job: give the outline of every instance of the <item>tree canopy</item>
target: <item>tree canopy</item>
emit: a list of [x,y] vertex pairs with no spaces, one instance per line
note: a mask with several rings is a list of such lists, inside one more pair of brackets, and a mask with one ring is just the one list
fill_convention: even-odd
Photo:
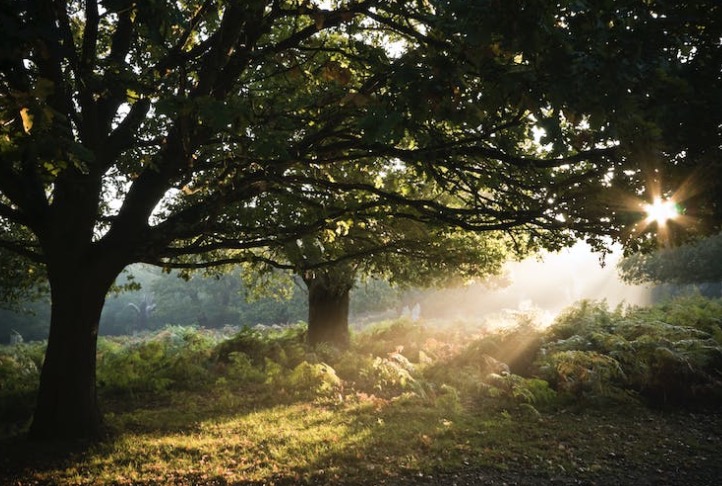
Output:
[[[33,431],[37,436],[92,435],[100,424],[94,393],[95,343],[104,296],[123,267],[136,262],[184,268],[248,261],[257,250],[291,244],[296,240],[373,216],[406,224],[425,224],[434,231],[455,230],[501,232],[533,247],[559,248],[581,236],[601,246],[606,236],[639,246],[639,201],[671,193],[695,171],[719,173],[719,160],[720,6],[715,2],[684,3],[634,0],[589,2],[309,0],[229,1],[205,0],[39,0],[0,5],[0,249],[44,271],[52,297],[51,330]],[[690,193],[686,229],[702,234],[719,228],[719,201],[709,197],[710,184]]]
[[[687,107],[697,84],[719,85],[719,22],[706,10],[664,2],[618,2],[590,7],[574,3],[549,5],[515,2],[513,7],[497,8],[485,2],[280,2],[142,2],[34,2],[17,11],[5,10],[3,163],[2,214],[6,233],[2,246],[42,264],[48,255],[42,239],[82,233],[91,244],[115,248],[126,260],[171,265],[188,254],[216,258],[216,249],[260,247],[330,225],[346,213],[393,202],[397,217],[434,219],[472,229],[540,231],[565,227],[593,233],[618,233],[631,216],[613,208],[600,194],[602,187],[618,185],[634,194],[663,169],[642,167],[659,154],[694,165],[718,148],[718,124]],[[382,183],[390,159],[404,169],[406,180],[436,185],[438,193],[454,191],[458,205],[441,204],[432,196],[412,199]],[[259,199],[296,204],[296,214],[275,214],[255,210]],[[325,193],[346,192],[343,207],[320,207]],[[708,89],[691,101],[719,103],[718,90]],[[545,151],[529,142],[536,127],[544,128]],[[665,151],[651,150],[664,134]],[[670,91],[676,103],[658,103]],[[709,105],[703,113],[719,116]],[[365,200],[354,208],[353,197]]]
[[[399,205],[399,211],[412,211],[476,229],[557,227],[562,216],[567,226],[589,231],[601,223],[612,223],[614,213],[587,184],[614,172],[613,184],[636,190],[661,171],[675,174],[719,152],[719,123],[698,113],[719,117],[719,26],[714,5],[687,6],[669,2],[618,2],[587,7],[574,3],[544,6],[519,1],[504,9],[482,2],[328,2],[245,2],[241,5],[210,2],[34,2],[18,10],[5,9],[3,136],[3,220],[8,232],[1,245],[41,263],[47,255],[41,241],[49,210],[62,212],[64,187],[90,187],[83,233],[125,248],[126,259],[169,265],[185,254],[208,254],[220,248],[262,246],[329,223],[350,208],[325,208],[322,215],[309,209],[309,201],[328,191],[367,194]],[[387,160],[400,161],[411,177],[438,184],[440,191],[454,190],[464,202],[459,208],[433,204],[427,199],[411,200],[377,185]],[[298,202],[297,224],[287,221],[269,231],[249,203],[263,197]],[[535,126],[546,129],[543,141],[552,143],[544,158],[528,142]],[[647,167],[658,154],[681,162],[676,165]],[[625,150],[623,171],[609,160]],[[717,211],[715,203],[704,200],[702,214]],[[331,179],[330,170],[356,178]]]

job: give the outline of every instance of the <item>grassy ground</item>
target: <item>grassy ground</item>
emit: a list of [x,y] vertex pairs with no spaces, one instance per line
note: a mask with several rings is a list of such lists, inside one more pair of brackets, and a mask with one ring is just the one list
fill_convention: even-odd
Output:
[[377,484],[536,484],[553,481],[562,484],[717,484],[722,474],[722,415],[713,412],[655,411],[638,406],[602,410],[533,412],[523,408],[509,411],[465,408],[453,402],[404,395],[390,400],[359,394],[336,399],[279,403],[278,397],[252,397],[223,390],[210,394],[174,393],[152,403],[113,403],[106,421],[115,434],[104,443],[68,450],[66,445],[39,447],[19,439],[4,441],[0,447],[0,476],[5,484]]
[[[43,352],[42,343],[0,348],[0,485],[67,484],[163,485],[292,484],[407,485],[553,484],[717,485],[722,477],[722,319],[722,299],[708,300],[695,297],[644,309],[608,309],[604,304],[583,302],[561,315],[550,329],[539,329],[522,320],[516,328],[494,331],[461,323],[414,323],[403,320],[384,323],[354,336],[350,350],[305,346],[303,326],[265,333],[247,329],[223,340],[199,329],[171,326],[150,335],[100,340],[98,382],[109,436],[97,444],[32,444],[21,434],[31,415]],[[662,402],[666,408],[649,408]]]

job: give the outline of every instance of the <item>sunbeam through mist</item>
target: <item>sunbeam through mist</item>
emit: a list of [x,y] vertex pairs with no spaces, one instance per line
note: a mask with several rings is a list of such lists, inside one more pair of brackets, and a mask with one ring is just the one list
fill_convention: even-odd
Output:
[[618,247],[604,259],[604,266],[600,261],[600,255],[591,251],[590,247],[582,242],[573,247],[556,253],[547,253],[518,262],[511,262],[506,265],[506,277],[510,283],[506,287],[494,289],[481,284],[473,284],[461,289],[448,289],[424,294],[420,299],[421,315],[426,318],[437,319],[486,320],[491,325],[513,324],[520,314],[530,315],[537,324],[548,325],[561,310],[581,300],[606,300],[611,307],[623,303],[633,305],[647,305],[650,301],[651,288],[647,286],[624,284],[617,274],[617,264],[622,255]]

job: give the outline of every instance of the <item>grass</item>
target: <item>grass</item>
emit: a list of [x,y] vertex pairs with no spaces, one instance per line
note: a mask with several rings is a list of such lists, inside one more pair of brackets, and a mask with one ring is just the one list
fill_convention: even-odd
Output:
[[521,471],[540,480],[560,476],[591,480],[614,477],[631,470],[648,476],[682,470],[722,474],[722,466],[717,459],[722,441],[722,417],[715,413],[665,412],[639,407],[573,412],[559,410],[536,414],[524,409],[498,410],[460,408],[446,402],[425,400],[408,393],[389,400],[362,394],[347,395],[341,400],[290,401],[286,403],[261,403],[252,397],[217,389],[213,394],[174,393],[165,404],[122,406],[107,415],[108,426],[117,431],[112,439],[66,455],[39,454],[34,445],[16,441],[0,464],[13,484],[376,484],[395,478],[399,481],[471,470],[502,475]]
[[[326,348],[310,349],[304,345],[302,327],[266,334],[246,330],[227,340],[213,339],[197,329],[174,327],[146,337],[102,342],[99,351],[99,384],[110,438],[97,444],[32,444],[18,433],[27,422],[41,354],[39,346],[9,348],[0,353],[0,422],[14,426],[0,438],[0,484],[124,485],[197,484],[201,485],[246,484],[535,484],[555,481],[565,484],[715,484],[722,475],[722,415],[720,411],[722,356],[720,343],[722,303],[692,300],[646,310],[608,310],[604,305],[583,303],[561,316],[553,327],[544,331],[524,323],[517,328],[493,333],[451,325],[424,326],[406,321],[387,323],[356,336],[351,350],[342,353]],[[696,316],[692,327],[684,325],[681,315]]]

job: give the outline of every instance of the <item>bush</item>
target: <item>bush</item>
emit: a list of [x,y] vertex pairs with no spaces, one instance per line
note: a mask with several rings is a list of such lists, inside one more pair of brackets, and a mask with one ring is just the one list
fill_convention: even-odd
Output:
[[240,352],[246,356],[254,366],[261,367],[265,366],[266,359],[270,359],[283,365],[292,368],[304,361],[309,351],[304,344],[306,329],[305,325],[297,325],[278,330],[263,330],[245,327],[234,336],[218,344],[214,351],[214,358],[223,363],[228,363],[230,354]]
[[0,415],[3,423],[18,426],[27,421],[31,416],[38,387],[41,366],[45,347],[44,343],[24,343],[10,346],[0,346]]
[[597,302],[587,300],[583,300],[564,310],[555,320],[552,326],[549,327],[545,335],[546,341],[554,341],[567,340],[572,338],[587,335],[591,332],[597,331],[612,332],[614,327],[614,322],[622,318],[624,310],[620,305],[614,311],[610,311],[605,301]]
[[663,302],[653,307],[645,309],[638,309],[636,313],[640,318],[644,315],[646,320],[660,320],[675,326],[691,327],[704,332],[708,334],[720,344],[722,344],[722,299],[716,299],[706,298],[698,294],[679,297]]
[[[649,308],[620,308],[610,312],[604,303],[583,302],[565,312],[549,330],[538,362],[542,375],[561,391],[571,396],[584,397],[629,398],[621,390],[638,393],[652,403],[700,403],[717,401],[722,395],[722,346],[707,330],[715,331],[716,322],[710,309],[717,309],[718,302],[708,303],[697,298],[684,298]],[[684,314],[689,316],[689,325],[685,325]]]
[[[372,385],[374,392],[380,395],[393,396],[400,394],[406,391],[422,391],[412,373],[413,369],[408,360],[376,357],[369,366],[359,370],[359,374],[366,379],[366,382]],[[404,358],[399,353],[397,357]]]
[[312,364],[304,361],[298,365],[288,373],[279,373],[269,377],[270,384],[297,397],[311,398],[318,397],[333,397],[338,395],[342,389],[342,382],[338,377],[334,369],[330,366],[324,363]]
[[260,384],[266,382],[266,376],[262,368],[254,365],[249,357],[244,352],[231,352],[228,356],[228,365],[225,370],[226,375],[235,385],[244,384]]
[[482,404],[486,407],[493,406],[504,408],[519,406],[531,408],[553,404],[556,397],[555,391],[543,379],[524,377],[514,373],[508,365],[496,357],[510,359],[519,369],[530,370],[542,341],[540,332],[527,324],[486,336],[473,341],[454,355],[446,359],[438,361],[424,368],[424,378],[434,385],[435,389],[451,388],[469,404]]
[[103,392],[133,395],[140,392],[158,392],[170,389],[193,389],[211,384],[210,364],[213,340],[193,327],[169,326],[141,340],[132,340],[101,338],[98,345],[98,357],[97,378],[99,386]]
[[512,328],[501,330],[473,342],[463,354],[469,358],[476,356],[489,356],[507,365],[510,372],[522,376],[531,376],[534,372],[533,366],[540,348],[543,342],[542,333],[530,323],[522,323]]
[[408,356],[416,362],[418,356],[418,352],[427,335],[426,330],[421,324],[413,322],[408,319],[402,318],[395,320],[382,322],[370,328],[360,335],[354,336],[353,349],[357,352],[363,354],[369,354],[373,356],[384,356],[402,347]]
[[545,365],[541,371],[558,392],[575,400],[602,399],[610,398],[617,399],[624,396],[624,373],[618,362],[612,357],[593,351],[569,350],[552,353],[546,360]]
[[547,381],[536,378],[525,378],[521,376],[513,374],[506,374],[502,375],[493,373],[487,376],[482,391],[485,396],[499,402],[497,405],[506,406],[520,405],[535,411],[539,407],[545,407],[554,404],[558,394],[552,389]]

